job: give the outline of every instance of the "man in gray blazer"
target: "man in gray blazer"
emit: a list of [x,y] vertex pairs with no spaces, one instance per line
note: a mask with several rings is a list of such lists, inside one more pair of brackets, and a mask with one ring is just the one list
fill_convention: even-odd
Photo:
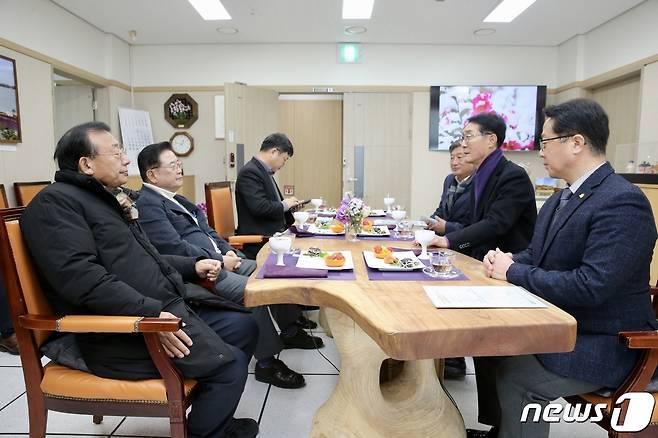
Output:
[[[217,294],[239,304],[244,304],[244,291],[249,276],[256,268],[256,261],[244,259],[244,255],[234,249],[210,227],[203,211],[184,197],[175,193],[182,185],[182,165],[167,141],[147,146],[138,155],[138,164],[144,184],[137,201],[138,221],[151,242],[161,253],[167,254],[205,257],[222,261],[224,268],[215,284]],[[296,322],[302,314],[299,306],[290,303],[268,306],[257,307],[251,310],[260,330],[258,343],[254,354],[257,360],[255,375],[257,380],[283,388],[298,388],[305,385],[304,377],[287,367],[284,362],[274,357],[284,348],[294,348],[311,349],[323,347],[322,338],[309,336]],[[276,332],[268,308],[281,328],[281,336]]]
[[484,267],[488,276],[521,286],[568,312],[577,320],[577,341],[573,352],[544,354],[488,359],[487,379],[478,377],[479,422],[499,427],[482,436],[471,430],[470,436],[548,438],[549,423],[520,422],[523,407],[530,403],[539,403],[543,406],[560,397],[594,391],[605,387],[616,388],[628,375],[637,359],[637,353],[621,345],[616,338],[619,331],[658,330],[658,324],[652,311],[649,293],[650,266],[656,235],[656,228],[649,201],[639,189],[616,174],[604,156],[609,133],[608,117],[599,104],[588,99],[576,99],[545,109],[546,121],[543,127],[540,155],[550,176],[566,180],[568,187],[550,198],[540,212],[530,246],[524,251],[514,254],[489,250],[484,259]]

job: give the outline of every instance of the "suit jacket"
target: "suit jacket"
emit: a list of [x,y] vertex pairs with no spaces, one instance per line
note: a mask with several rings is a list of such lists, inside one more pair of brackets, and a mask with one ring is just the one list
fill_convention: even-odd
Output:
[[456,193],[454,199],[450,214],[448,214],[447,209],[448,193],[449,189],[455,180],[455,175],[451,173],[444,180],[442,195],[439,205],[432,215],[438,217],[447,221],[444,235],[461,229],[470,224],[471,216],[471,193],[473,185],[471,181],[465,191],[458,195]]
[[475,197],[471,195],[471,224],[461,229],[446,234],[452,248],[459,251],[470,250],[472,257],[481,260],[488,251],[497,247],[506,252],[519,252],[527,247],[532,235],[537,214],[534,193],[534,188],[525,170],[514,163],[502,157],[492,173],[479,199],[477,206],[475,206]]
[[616,338],[619,331],[648,330],[658,328],[650,303],[648,291],[651,258],[656,238],[656,227],[649,202],[640,190],[616,174],[607,162],[588,178],[560,211],[552,228],[551,221],[560,197],[559,193],[552,196],[541,209],[531,244],[526,250],[514,256],[515,263],[511,265],[507,273],[508,282],[521,286],[568,312],[578,321],[575,351],[567,353],[542,354],[537,357],[546,368],[560,375],[587,381],[609,387],[617,387],[632,369],[637,353],[622,346]]
[[281,202],[281,192],[274,185],[268,171],[262,163],[254,157],[241,169],[237,177],[235,193],[238,218],[237,235],[254,234],[260,234],[270,236],[277,232],[285,231],[294,221],[291,211],[284,212],[284,208]]
[[[151,242],[162,254],[168,254],[209,258],[222,260],[222,255],[217,253],[210,240],[211,238],[222,253],[233,250],[229,243],[220,236],[209,225],[205,213],[194,204],[181,195],[176,195],[176,199],[185,209],[145,185],[140,191],[137,206],[139,214],[138,221]],[[197,224],[188,212],[192,214],[197,220]]]

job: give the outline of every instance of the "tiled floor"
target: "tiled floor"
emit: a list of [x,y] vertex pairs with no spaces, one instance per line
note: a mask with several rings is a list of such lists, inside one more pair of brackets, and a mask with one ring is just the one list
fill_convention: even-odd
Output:
[[[338,379],[338,372],[335,368],[340,368],[340,359],[335,344],[331,338],[321,334],[326,345],[321,351],[325,358],[317,351],[284,350],[279,357],[291,368],[304,374],[307,384],[304,388],[295,390],[284,390],[255,381],[252,375],[248,379],[245,391],[235,416],[257,418],[260,424],[260,438],[299,438],[309,436],[314,412],[330,395]],[[105,417],[102,424],[94,426],[90,416],[74,415],[49,412],[47,437],[169,437],[168,421],[162,419],[123,417]],[[19,358],[0,352],[0,373],[2,384],[0,391],[0,437],[28,437],[27,403]],[[467,427],[477,427],[476,388],[472,362],[469,358],[466,379],[446,382],[446,386],[460,408]],[[568,424],[563,422],[552,426],[550,438],[603,438],[607,436],[603,430],[592,424]],[[253,372],[253,360],[249,372]]]

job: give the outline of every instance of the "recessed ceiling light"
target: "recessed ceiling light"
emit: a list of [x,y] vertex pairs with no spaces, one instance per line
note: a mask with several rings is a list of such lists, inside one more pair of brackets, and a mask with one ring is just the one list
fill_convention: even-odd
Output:
[[344,34],[348,35],[352,35],[361,34],[367,32],[367,28],[363,26],[353,25],[355,26],[346,26],[344,29]]
[[230,20],[231,17],[226,10],[220,0],[188,0],[189,2],[196,10],[202,17],[205,20]]
[[489,28],[479,28],[481,29],[476,29],[473,33],[474,35],[479,36],[488,36],[493,34],[497,31],[495,29]]
[[371,17],[374,5],[374,0],[343,0],[342,17],[344,19],[370,19]]
[[216,29],[220,34],[229,35],[233,35],[238,33],[238,29],[233,27],[225,26],[223,26]]
[[507,23],[513,20],[537,0],[503,0],[482,22],[503,22]]

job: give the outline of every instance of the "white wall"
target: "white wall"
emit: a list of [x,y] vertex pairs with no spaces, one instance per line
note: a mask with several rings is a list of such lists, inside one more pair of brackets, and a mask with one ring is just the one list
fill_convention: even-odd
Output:
[[556,81],[557,47],[390,45],[364,45],[362,63],[349,65],[336,63],[336,44],[227,44],[223,45],[184,45],[134,46],[134,86],[183,86],[216,85],[238,81],[253,85],[401,85],[419,86],[457,84],[540,84],[555,87]]
[[128,45],[115,37],[102,32],[48,0],[3,0],[0,21],[0,37],[91,73],[128,84],[129,80],[128,57]]
[[5,184],[9,204],[15,207],[15,199],[13,191],[13,182],[30,181],[52,180],[54,175],[55,167],[52,159],[55,145],[54,134],[52,73],[51,65],[34,59],[0,46],[0,54],[14,59],[16,62],[22,142],[16,145],[16,151],[0,151],[0,183]]

